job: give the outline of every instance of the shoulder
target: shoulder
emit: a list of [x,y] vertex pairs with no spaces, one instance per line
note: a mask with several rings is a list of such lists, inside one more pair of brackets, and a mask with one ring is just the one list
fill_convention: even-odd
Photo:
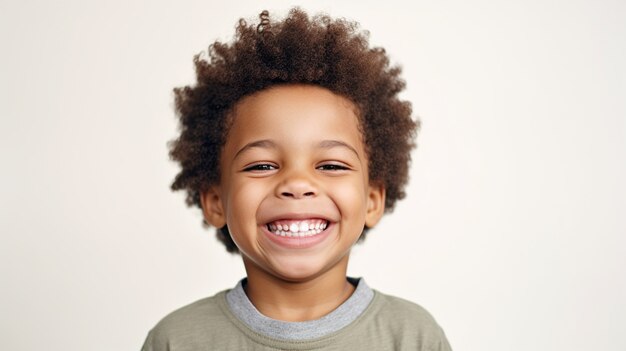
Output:
[[430,313],[423,307],[413,302],[397,297],[385,294],[375,290],[375,292],[380,302],[381,309],[380,313],[384,315],[388,314],[397,318],[402,322],[413,321],[421,325],[430,327],[438,325]]
[[165,316],[162,320],[158,322],[154,329],[158,331],[163,332],[181,329],[187,329],[187,330],[195,325],[204,325],[212,320],[224,318],[219,305],[219,299],[223,298],[224,291],[213,296],[205,298],[192,303],[178,309]]
[[213,337],[214,331],[218,334],[224,331],[223,329],[229,326],[228,318],[223,311],[222,305],[226,291],[222,291],[214,296],[202,299],[187,305],[172,312],[159,321],[149,333],[142,350],[147,351],[155,351],[175,349],[193,349],[193,344],[204,341]]
[[394,339],[413,342],[417,341],[420,350],[449,350],[450,348],[444,332],[435,319],[426,309],[419,305],[410,301],[375,291],[377,299],[378,310],[375,317],[386,326],[386,333],[390,334]]

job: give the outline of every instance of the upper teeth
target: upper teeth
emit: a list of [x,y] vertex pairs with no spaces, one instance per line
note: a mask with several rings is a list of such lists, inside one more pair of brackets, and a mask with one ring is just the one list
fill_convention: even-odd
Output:
[[300,221],[286,220],[276,221],[268,224],[267,226],[270,231],[277,235],[284,236],[295,237],[293,236],[301,237],[314,235],[319,233],[327,227],[328,223],[327,221],[319,219],[313,220],[298,220]]

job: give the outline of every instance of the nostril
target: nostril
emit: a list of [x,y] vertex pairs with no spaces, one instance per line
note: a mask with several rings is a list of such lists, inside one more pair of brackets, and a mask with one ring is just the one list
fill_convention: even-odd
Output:
[[281,196],[286,197],[295,198],[310,197],[315,196],[315,192],[309,191],[311,192],[300,193],[302,194],[297,193],[287,192],[281,192]]

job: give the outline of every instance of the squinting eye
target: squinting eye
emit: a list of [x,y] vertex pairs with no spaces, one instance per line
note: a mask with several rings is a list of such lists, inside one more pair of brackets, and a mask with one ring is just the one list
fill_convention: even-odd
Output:
[[316,167],[321,170],[329,171],[333,171],[348,170],[349,168],[345,166],[338,164],[326,164]]
[[277,169],[277,167],[271,164],[254,164],[244,169],[244,171],[271,171]]

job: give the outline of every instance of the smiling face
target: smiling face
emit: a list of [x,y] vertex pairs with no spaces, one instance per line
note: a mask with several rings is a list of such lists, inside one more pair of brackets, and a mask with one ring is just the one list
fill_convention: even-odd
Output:
[[207,221],[218,228],[226,224],[243,257],[249,275],[253,271],[291,282],[311,279],[330,271],[343,271],[344,277],[350,250],[359,237],[365,225],[372,227],[377,223],[384,211],[384,188],[369,183],[368,174],[368,160],[353,103],[348,100],[321,87],[297,85],[273,87],[242,99],[235,107],[233,114],[234,119],[221,155],[221,182],[202,195],[202,205]]

